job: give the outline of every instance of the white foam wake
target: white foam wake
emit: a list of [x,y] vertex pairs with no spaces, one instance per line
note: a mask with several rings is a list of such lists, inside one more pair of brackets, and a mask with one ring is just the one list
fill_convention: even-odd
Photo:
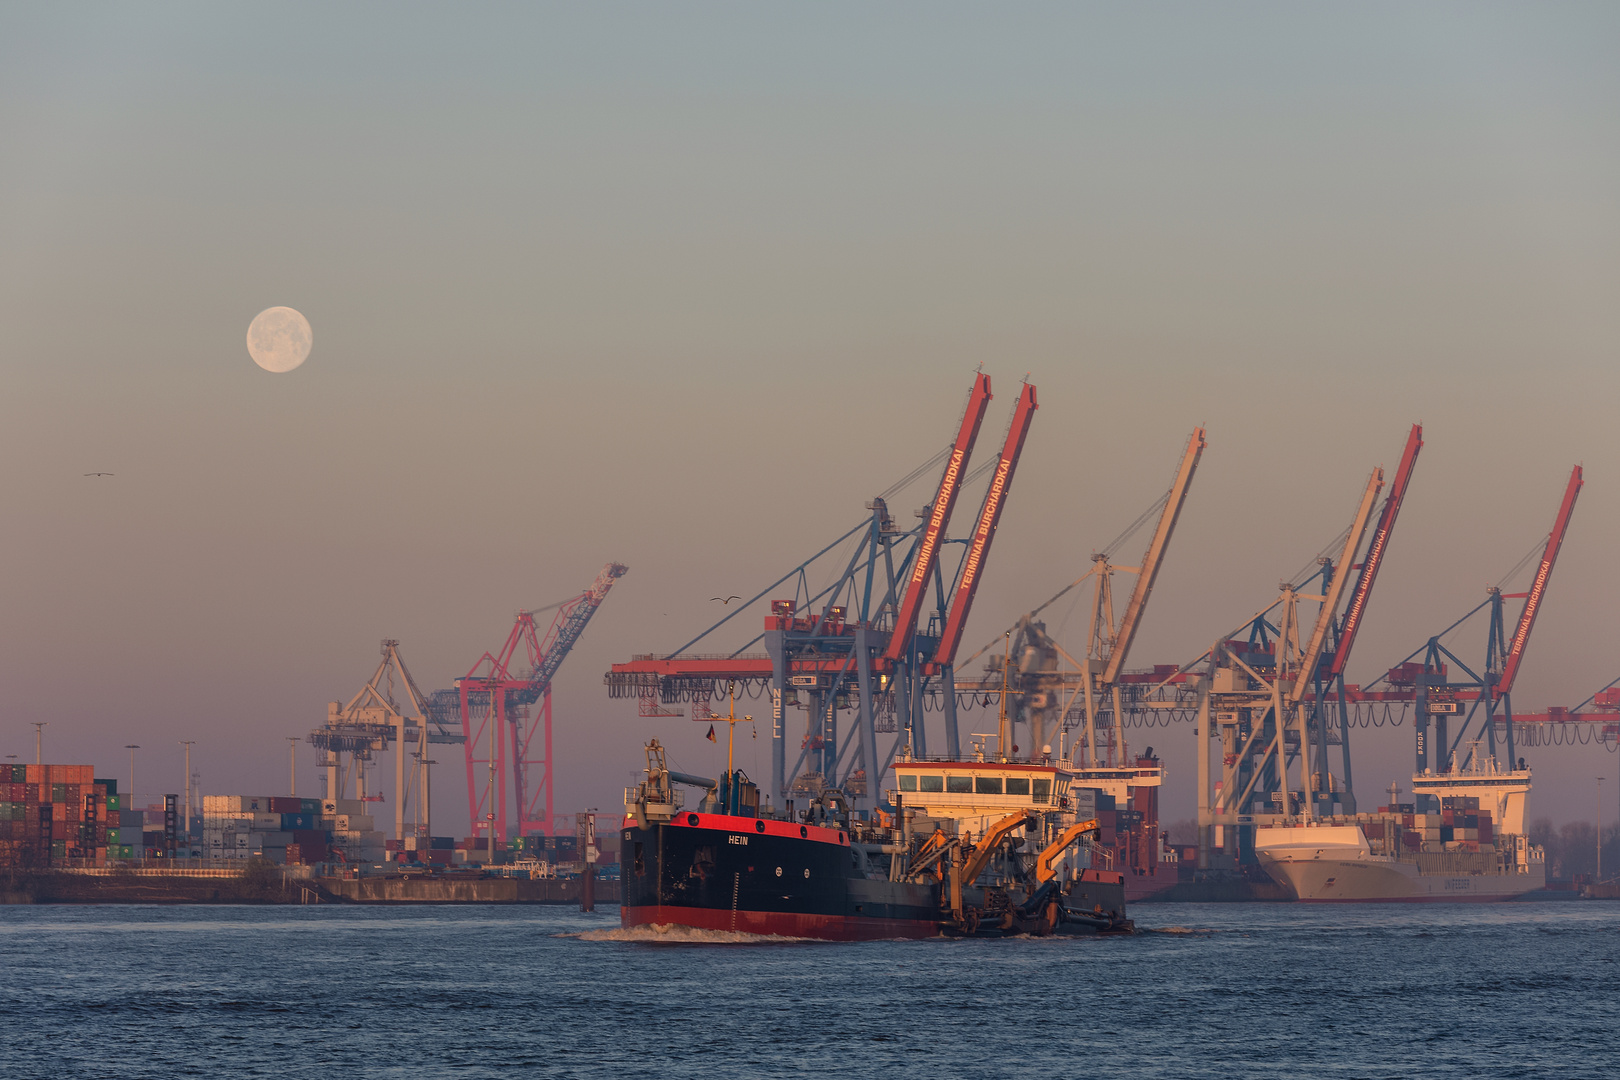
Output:
[[595,930],[558,936],[574,937],[582,941],[650,944],[705,945],[775,944],[809,941],[814,939],[696,928],[675,924],[658,924],[654,923],[625,928]]

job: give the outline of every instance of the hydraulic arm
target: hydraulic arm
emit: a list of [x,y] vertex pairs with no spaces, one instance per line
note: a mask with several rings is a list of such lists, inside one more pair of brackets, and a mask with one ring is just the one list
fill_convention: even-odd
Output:
[[1062,854],[1081,837],[1089,833],[1100,833],[1100,823],[1096,818],[1069,826],[1038,856],[1035,869],[1036,886],[1044,885],[1055,876],[1053,865]]
[[997,847],[1015,829],[1027,826],[1033,828],[1038,826],[1038,818],[1023,812],[1015,812],[1002,819],[989,829],[977,844],[969,852],[961,872],[960,882],[970,885],[988,865]]

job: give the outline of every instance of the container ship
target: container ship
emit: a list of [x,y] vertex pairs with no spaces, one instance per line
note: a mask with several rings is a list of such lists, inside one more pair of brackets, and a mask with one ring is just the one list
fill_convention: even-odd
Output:
[[[718,780],[670,771],[656,738],[647,745],[646,779],[626,792],[622,837],[622,926],[671,925],[742,933],[836,940],[970,936],[1129,933],[1124,873],[1089,865],[1101,827],[1095,818],[1078,818],[1070,794],[1074,774],[1058,765],[1000,760],[896,760],[894,812],[859,821],[836,790],[824,791],[800,811],[789,801],[783,813],[761,808],[758,787],[730,766]],[[703,792],[696,809],[683,809],[683,787]]]
[[1100,820],[1100,861],[1122,874],[1129,904],[1157,899],[1178,884],[1181,864],[1178,851],[1169,843],[1159,815],[1159,791],[1164,781],[1164,768],[1150,745],[1131,765],[1111,766],[1069,765],[1073,777],[1071,792],[1078,813]]
[[1261,866],[1277,882],[1293,890],[1299,900],[1310,902],[1440,902],[1508,900],[1545,887],[1544,853],[1524,836],[1525,799],[1531,786],[1531,770],[1498,771],[1487,756],[1474,771],[1415,775],[1413,793],[1440,812],[1415,813],[1416,804],[1382,806],[1377,813],[1284,827],[1258,827],[1254,849]]

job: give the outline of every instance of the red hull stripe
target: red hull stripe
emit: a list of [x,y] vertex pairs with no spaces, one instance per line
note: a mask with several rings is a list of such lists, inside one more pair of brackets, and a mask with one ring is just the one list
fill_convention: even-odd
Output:
[[621,909],[621,923],[624,928],[655,924],[672,924],[700,929],[839,941],[854,941],[902,938],[930,938],[940,935],[939,925],[933,921],[885,919],[867,917],[769,912],[672,906],[626,906]]
[[[744,834],[774,836],[848,846],[847,834],[841,830],[768,819],[726,815],[681,812],[667,824],[672,827],[708,829]],[[623,828],[634,827],[634,818],[626,817]]]

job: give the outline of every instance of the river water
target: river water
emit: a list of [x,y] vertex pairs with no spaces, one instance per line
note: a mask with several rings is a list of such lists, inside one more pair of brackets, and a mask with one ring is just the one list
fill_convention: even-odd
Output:
[[698,1077],[817,1076],[1020,1077],[1600,1077],[1620,1074],[1620,903],[1528,902],[1491,905],[1140,905],[1132,912],[1144,933],[1121,939],[946,940],[835,944],[619,930],[614,906],[589,915],[562,908],[9,907],[0,910],[0,1075],[43,1078],[206,1077]]

